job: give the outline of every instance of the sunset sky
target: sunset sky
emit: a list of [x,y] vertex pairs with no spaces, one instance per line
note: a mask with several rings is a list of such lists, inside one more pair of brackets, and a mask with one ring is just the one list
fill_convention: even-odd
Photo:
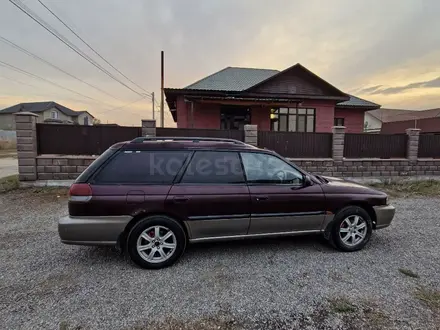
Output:
[[[165,50],[165,87],[183,87],[203,77],[228,66],[284,69],[296,63],[300,63],[332,84],[344,91],[380,104],[387,108],[419,109],[440,108],[440,0],[335,0],[329,1],[307,0],[175,0],[171,1],[133,0],[40,0],[46,5],[117,69],[148,92],[155,92],[159,102],[160,76],[160,51]],[[139,96],[140,89],[111,68],[70,32],[36,0],[13,0],[19,4],[23,4],[47,23],[135,92],[112,79],[74,52],[7,0],[0,0],[0,36],[7,39],[89,84],[83,83],[11,47],[0,41],[0,109],[20,102],[55,101],[76,110],[87,110],[103,122],[115,122],[122,125],[139,125],[141,118],[152,118],[151,98]],[[9,64],[71,90],[66,90],[46,82],[9,69],[2,62]],[[174,125],[166,108],[166,125]]]

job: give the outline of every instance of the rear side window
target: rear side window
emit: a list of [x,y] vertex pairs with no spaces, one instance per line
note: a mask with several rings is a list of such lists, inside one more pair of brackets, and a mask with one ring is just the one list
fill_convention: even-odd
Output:
[[105,184],[171,184],[188,156],[190,152],[180,151],[123,151],[117,155],[95,176],[94,183]]
[[100,155],[93,163],[89,165],[85,171],[83,171],[75,181],[77,183],[84,183],[88,181],[88,180],[99,167],[109,159],[112,155],[118,151],[118,149],[114,148],[108,148],[105,152]]
[[182,178],[181,183],[204,184],[231,184],[244,183],[245,180],[241,164],[240,158],[237,152],[217,152],[199,151],[195,153]]

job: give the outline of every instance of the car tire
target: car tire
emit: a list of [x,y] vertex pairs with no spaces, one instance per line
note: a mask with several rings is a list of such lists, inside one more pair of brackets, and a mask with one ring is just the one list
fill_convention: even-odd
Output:
[[127,240],[127,251],[132,261],[141,268],[150,269],[158,269],[170,266],[176,262],[181,256],[186,248],[187,240],[186,234],[181,224],[175,220],[167,216],[159,215],[149,216],[136,223],[134,227],[130,230]]
[[340,210],[335,216],[332,227],[331,234],[331,239],[337,249],[346,252],[351,252],[360,250],[367,244],[371,237],[372,231],[372,221],[370,216],[366,210],[358,206],[347,206]]

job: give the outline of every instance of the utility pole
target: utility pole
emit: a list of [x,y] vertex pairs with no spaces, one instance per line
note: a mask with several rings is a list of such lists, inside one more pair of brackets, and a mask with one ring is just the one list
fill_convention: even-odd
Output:
[[160,121],[161,127],[164,127],[164,51],[161,51],[161,94],[160,113]]
[[152,92],[152,119],[155,120],[155,99],[154,92]]

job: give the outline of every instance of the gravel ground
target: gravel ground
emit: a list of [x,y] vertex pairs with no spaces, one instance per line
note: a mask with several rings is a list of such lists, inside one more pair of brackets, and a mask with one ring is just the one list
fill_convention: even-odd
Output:
[[[57,236],[57,219],[67,212],[65,197],[57,198],[55,194],[20,190],[0,195],[0,318],[3,329],[287,329],[440,329],[440,309],[438,297],[427,295],[422,302],[416,295],[417,289],[440,290],[440,199],[398,199],[393,202],[398,209],[395,220],[391,227],[374,233],[370,244],[362,251],[355,253],[340,253],[322,243],[319,238],[307,237],[196,245],[190,246],[181,261],[173,267],[157,271],[148,271],[137,268],[111,248],[82,247],[62,245]],[[403,268],[410,270],[420,277],[413,278],[398,271]]]

